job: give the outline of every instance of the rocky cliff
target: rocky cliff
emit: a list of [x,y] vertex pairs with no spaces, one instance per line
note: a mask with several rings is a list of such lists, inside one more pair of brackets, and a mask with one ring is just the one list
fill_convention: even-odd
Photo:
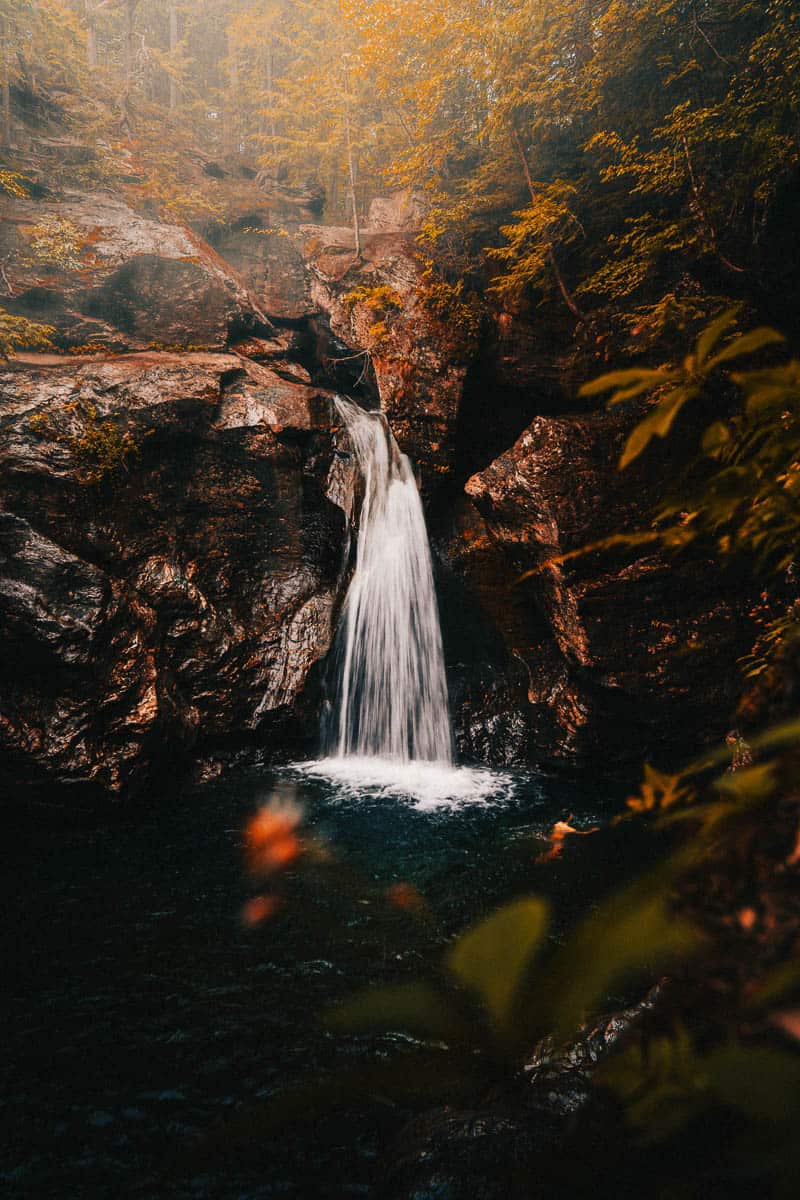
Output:
[[313,743],[315,713],[304,693],[313,669],[329,649],[345,560],[353,478],[333,424],[330,397],[323,391],[282,379],[274,370],[228,354],[144,353],[74,366],[33,366],[2,373],[2,516],[0,520],[0,592],[3,677],[1,730],[5,779],[30,786],[65,783],[119,795],[149,788],[155,773],[185,768],[188,758],[269,749],[274,742],[297,748]]
[[[653,489],[649,475],[622,481],[614,466],[632,415],[574,411],[564,390],[559,413],[552,378],[538,393],[530,368],[531,329],[523,328],[508,354],[508,318],[484,334],[482,375],[474,350],[432,305],[414,242],[415,205],[396,201],[377,206],[358,261],[349,231],[308,224],[308,212],[253,211],[212,230],[214,248],[193,231],[136,213],[117,195],[72,193],[57,199],[11,201],[2,236],[9,310],[52,325],[61,355],[18,357],[0,375],[0,722],[6,783],[45,791],[55,783],[123,797],[149,788],[155,778],[198,764],[206,772],[232,757],[314,748],[319,685],[347,575],[348,529],[357,488],[345,436],[332,417],[332,391],[342,389],[384,409],[401,446],[417,464],[434,537],[458,741],[465,756],[501,762],[621,760],[671,748],[676,721],[691,743],[722,732],[730,712],[733,663],[742,635],[738,606],[706,566],[591,556],[568,568],[548,566],[515,587],[518,577],[603,534],[641,519]],[[502,370],[487,378],[485,362],[502,360]]]
[[352,229],[309,224],[283,215],[283,228],[265,227],[266,216],[254,213],[215,239],[220,255],[235,266],[271,322],[305,336],[305,352],[310,368],[383,409],[403,450],[413,458],[426,494],[452,472],[455,463],[458,419],[471,353],[447,322],[442,320],[431,303],[413,227],[415,209],[401,196],[373,204],[370,225],[363,233],[361,258],[354,256]]
[[207,243],[186,227],[143,216],[113,192],[69,192],[58,197],[7,201],[0,230],[0,257],[4,264],[6,292],[2,305],[9,311],[55,328],[55,341],[61,348],[124,351],[173,346],[221,349],[233,338],[267,326],[257,302],[229,265],[223,262]]
[[511,448],[467,481],[464,489],[474,509],[470,537],[478,543],[471,558],[484,556],[486,542],[502,559],[513,623],[500,617],[509,648],[522,669],[532,743],[547,746],[555,759],[615,763],[647,755],[663,761],[722,735],[730,721],[737,688],[735,661],[747,643],[746,599],[734,578],[723,576],[715,565],[693,554],[669,558],[657,549],[596,551],[562,562],[562,558],[619,532],[636,530],[647,524],[649,509],[670,472],[669,453],[657,452],[622,475],[616,466],[637,413],[614,410],[535,418]]

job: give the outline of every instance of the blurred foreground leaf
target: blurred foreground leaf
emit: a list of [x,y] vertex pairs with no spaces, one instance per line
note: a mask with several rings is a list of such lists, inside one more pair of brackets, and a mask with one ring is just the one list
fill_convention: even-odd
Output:
[[623,470],[640,456],[654,437],[665,438],[669,433],[678,415],[686,404],[701,394],[698,386],[682,386],[669,391],[665,397],[660,400],[653,409],[634,429],[630,434],[619,462],[619,469]]
[[373,988],[360,993],[336,1008],[328,1017],[328,1023],[332,1028],[349,1032],[384,1031],[394,1029],[429,1037],[438,1038],[451,1042],[469,1040],[473,1032],[468,1023],[460,1017],[453,1002],[426,983],[416,982],[402,985]]
[[749,1046],[739,1043],[733,1043],[710,1054],[703,1062],[703,1068],[708,1080],[708,1085],[719,1100],[756,1121],[767,1120],[775,1123],[794,1122],[800,1117],[800,1056],[793,1052],[762,1045]]
[[800,958],[796,957],[783,963],[771,971],[752,994],[750,1000],[750,1007],[757,1011],[764,1010],[794,997],[800,994]]
[[544,938],[549,920],[549,906],[541,898],[530,898],[509,904],[461,935],[447,956],[446,966],[462,985],[471,991],[483,1002],[494,1025],[501,1030],[506,1030],[513,1016],[518,995],[527,967]]
[[539,1026],[552,1029],[561,1038],[570,1036],[592,1012],[607,1002],[610,992],[639,978],[654,982],[660,974],[695,957],[706,944],[706,939],[689,923],[676,917],[671,907],[671,890],[692,856],[690,851],[675,856],[648,876],[608,900],[578,926],[538,980],[531,1010]]

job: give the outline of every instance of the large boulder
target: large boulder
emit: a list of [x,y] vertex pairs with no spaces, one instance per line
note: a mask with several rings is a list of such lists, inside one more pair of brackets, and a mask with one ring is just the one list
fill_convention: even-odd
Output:
[[452,567],[474,578],[488,623],[501,632],[514,667],[518,702],[527,703],[531,756],[579,761],[604,760],[610,765],[673,754],[682,744],[688,751],[724,733],[731,719],[739,682],[736,661],[748,644],[747,598],[713,564],[692,553],[670,558],[656,548],[596,551],[563,561],[563,557],[619,532],[629,532],[645,525],[660,481],[668,472],[668,454],[661,448],[622,474],[616,464],[638,412],[616,409],[570,416],[537,417],[508,451],[467,481],[465,491],[475,511],[467,532],[453,533],[443,550]]
[[119,196],[104,192],[70,193],[53,200],[7,200],[0,236],[0,259],[4,260],[5,284],[8,294],[2,302],[8,310],[56,328],[56,341],[64,348],[101,346],[116,350],[168,347],[224,348],[233,337],[269,326],[254,296],[236,273],[207,243],[184,226],[151,219],[133,210]]
[[19,786],[46,787],[55,782],[125,797],[148,786],[155,774],[180,767],[187,754],[209,763],[244,750],[254,753],[289,747],[308,749],[315,737],[315,668],[328,651],[341,592],[355,486],[353,469],[327,393],[283,378],[268,367],[225,354],[172,354],[150,352],[79,364],[8,369],[0,376],[0,644],[0,728],[5,776]]

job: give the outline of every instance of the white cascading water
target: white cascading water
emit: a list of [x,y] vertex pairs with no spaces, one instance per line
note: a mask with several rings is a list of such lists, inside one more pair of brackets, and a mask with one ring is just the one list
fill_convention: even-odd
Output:
[[340,759],[388,759],[401,764],[420,763],[452,764],[452,741],[442,641],[429,545],[421,501],[409,460],[400,451],[382,414],[367,412],[351,401],[339,398],[335,403],[351,440],[364,484],[355,569],[344,605],[338,637],[339,677],[333,725],[328,750]]
[[322,731],[326,759],[296,765],[303,773],[328,780],[345,796],[393,795],[413,800],[419,809],[430,810],[468,802],[484,801],[508,792],[511,777],[484,769],[455,767],[442,642],[429,545],[421,501],[408,458],[401,453],[382,414],[366,411],[347,399],[337,398],[335,406],[348,432],[364,486],[355,566],[336,639],[337,694]]

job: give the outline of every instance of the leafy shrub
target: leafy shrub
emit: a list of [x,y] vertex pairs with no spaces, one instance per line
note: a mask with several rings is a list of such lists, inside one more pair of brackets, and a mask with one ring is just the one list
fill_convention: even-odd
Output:
[[479,338],[483,322],[484,308],[476,293],[468,291],[463,280],[459,280],[454,284],[435,276],[429,263],[424,276],[426,281],[420,296],[421,302],[425,309],[451,332],[460,346],[465,349],[471,349]]
[[655,402],[630,434],[618,466],[623,470],[640,456],[655,437],[666,438],[686,404],[706,400],[723,386],[737,389],[743,404],[726,420],[716,420],[706,428],[701,441],[701,452],[712,468],[695,488],[670,498],[657,511],[654,531],[612,538],[605,543],[656,541],[673,548],[687,545],[700,536],[711,537],[719,554],[746,553],[760,565],[784,570],[791,567],[800,530],[800,456],[800,361],[760,370],[729,372],[730,363],[785,341],[779,332],[765,327],[742,333],[733,332],[738,313],[734,308],[706,328],[680,367],[634,368],[605,375],[580,389],[584,398],[611,392],[610,406],[650,394]]
[[20,199],[25,198],[29,195],[29,186],[30,182],[26,176],[19,172],[8,170],[4,168],[0,168],[0,193]]
[[402,311],[403,303],[401,296],[392,288],[386,285],[360,286],[347,293],[341,301],[347,312],[352,314],[358,306],[364,307],[378,318],[367,329],[366,349],[369,354],[385,351],[390,340],[392,318]]
[[82,401],[71,401],[55,416],[43,413],[34,415],[29,422],[32,429],[64,446],[70,453],[76,465],[78,480],[83,486],[95,486],[127,467],[128,462],[139,453],[140,448],[131,431],[123,431],[113,420],[101,420],[94,404]]
[[347,293],[341,301],[348,312],[352,312],[357,305],[362,305],[377,314],[384,314],[401,311],[403,306],[402,298],[394,289],[386,285],[380,285],[372,287],[361,286]]
[[32,256],[36,262],[52,266],[63,271],[79,271],[83,265],[81,257],[82,249],[85,243],[85,238],[81,231],[69,220],[52,218],[33,227],[29,245]]
[[25,349],[43,349],[52,348],[51,338],[55,335],[55,329],[48,325],[33,322],[23,317],[13,315],[0,308],[0,358],[7,360],[14,350]]

